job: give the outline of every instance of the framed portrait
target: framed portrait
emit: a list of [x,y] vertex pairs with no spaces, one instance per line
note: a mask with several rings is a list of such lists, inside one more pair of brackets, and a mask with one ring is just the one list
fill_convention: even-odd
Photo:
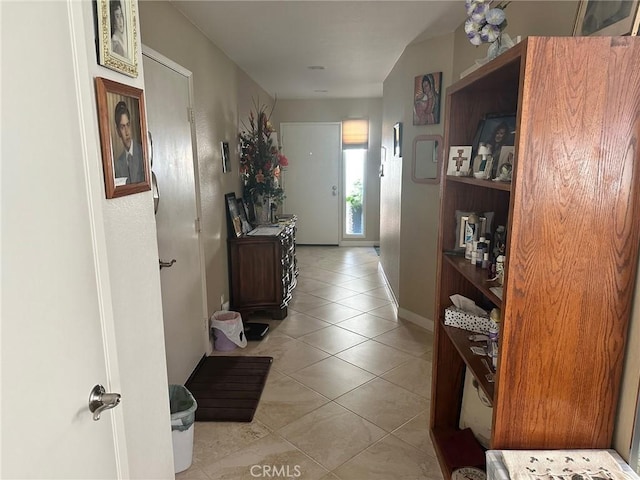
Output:
[[97,14],[98,58],[101,65],[132,77],[138,77],[137,51],[138,39],[138,21],[135,0],[97,0],[96,4]]
[[234,236],[239,237],[243,234],[242,228],[242,224],[239,211],[238,206],[237,200],[234,192],[225,194],[225,199],[228,223],[228,233],[230,237]]
[[240,218],[242,231],[243,234],[249,233],[252,229],[252,227],[248,220],[248,217],[246,208],[246,204],[242,198],[237,199],[238,210]]
[[144,92],[137,88],[99,77],[95,78],[98,112],[98,116],[106,194],[106,198],[113,198],[140,192],[151,190],[150,171],[148,156],[147,128],[145,114]]
[[638,34],[640,21],[640,12],[639,8],[640,0],[582,0],[579,5],[573,32],[573,36],[615,36],[630,35],[634,36]]
[[472,146],[451,146],[448,159],[447,175],[456,176],[467,176],[470,174],[471,164],[471,156]]
[[496,181],[510,182],[512,178],[514,155],[515,147],[511,146],[505,146],[501,148],[500,158],[496,161],[498,162],[494,179]]
[[440,120],[440,97],[442,77],[442,71],[433,73],[416,76],[414,80],[414,90],[413,125],[425,125],[438,124]]
[[393,132],[394,156],[402,157],[402,124],[403,123],[399,122],[394,125]]
[[229,160],[229,143],[227,142],[221,142],[221,151],[222,159],[223,173],[227,173],[230,171]]

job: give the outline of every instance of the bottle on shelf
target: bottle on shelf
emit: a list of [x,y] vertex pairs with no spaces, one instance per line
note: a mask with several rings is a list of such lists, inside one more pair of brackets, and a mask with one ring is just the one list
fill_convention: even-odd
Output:
[[465,243],[465,259],[470,260],[472,259],[472,253],[474,250],[474,244],[478,239],[478,232],[479,218],[477,214],[471,213],[468,217],[466,222],[465,229],[464,237]]

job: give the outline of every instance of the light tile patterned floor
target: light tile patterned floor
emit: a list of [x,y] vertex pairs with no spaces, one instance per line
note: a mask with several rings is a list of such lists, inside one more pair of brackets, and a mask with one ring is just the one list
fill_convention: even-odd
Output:
[[271,325],[267,338],[231,352],[214,352],[214,355],[270,355],[275,359],[255,417],[252,423],[200,422],[195,423],[194,460],[190,469],[176,475],[178,480],[197,479],[201,480],[274,478],[340,480],[442,479],[428,433],[431,369],[432,333],[396,318],[390,294],[378,269],[378,257],[372,247],[314,247],[298,246],[297,251],[300,273],[288,316],[283,320],[259,319]]

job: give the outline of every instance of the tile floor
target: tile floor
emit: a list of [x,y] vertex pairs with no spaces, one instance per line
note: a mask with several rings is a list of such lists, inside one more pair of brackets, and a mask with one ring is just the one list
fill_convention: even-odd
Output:
[[270,334],[260,342],[250,342],[246,348],[213,355],[265,355],[275,358],[259,406],[252,423],[197,422],[194,426],[194,455],[192,467],[176,476],[180,480],[280,478],[351,480],[438,479],[442,477],[428,433],[431,371],[432,334],[397,318],[378,266],[378,257],[372,247],[313,247],[299,246],[297,252],[300,273],[288,316],[283,320],[259,320],[270,324]]

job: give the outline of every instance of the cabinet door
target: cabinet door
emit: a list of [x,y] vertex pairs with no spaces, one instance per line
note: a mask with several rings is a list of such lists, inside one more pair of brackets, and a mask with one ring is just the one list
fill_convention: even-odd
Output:
[[233,304],[234,308],[240,308],[248,306],[268,306],[279,305],[282,299],[281,264],[280,242],[278,238],[271,238],[264,240],[234,242],[231,246],[231,257]]

